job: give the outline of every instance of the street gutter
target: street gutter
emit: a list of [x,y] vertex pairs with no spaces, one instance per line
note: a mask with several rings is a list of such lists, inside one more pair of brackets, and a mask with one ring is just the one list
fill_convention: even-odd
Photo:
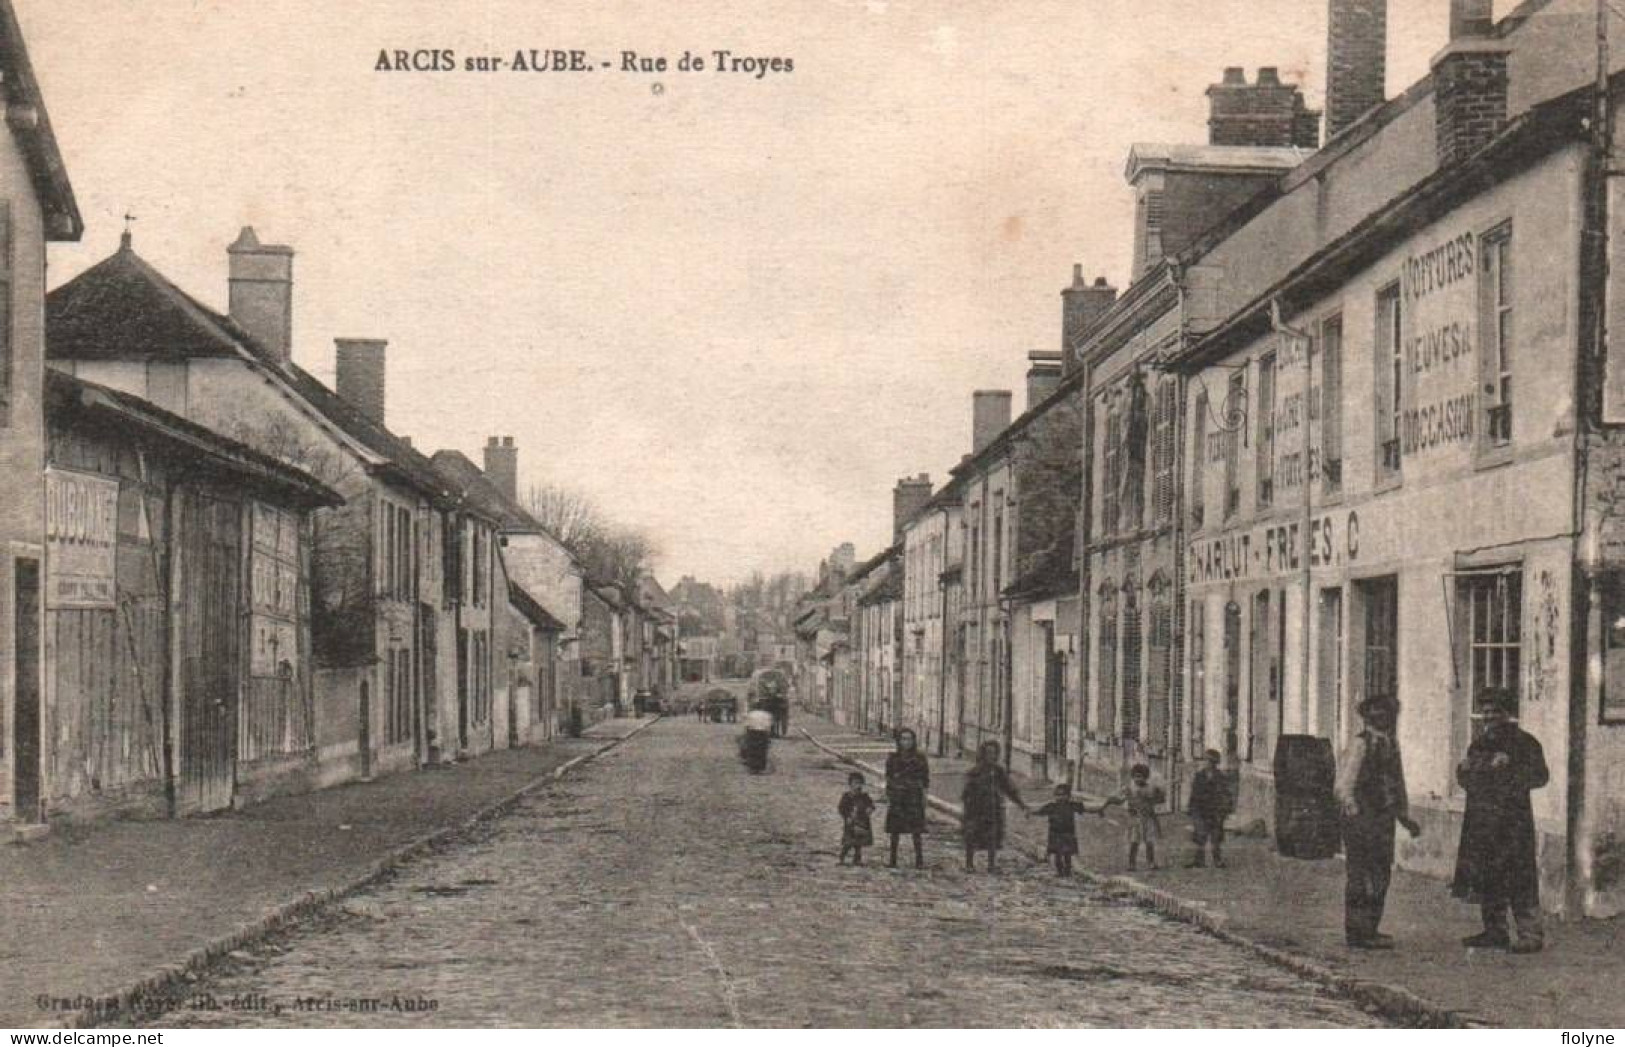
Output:
[[[1142,907],[1197,928],[1225,942],[1246,949],[1267,962],[1341,994],[1393,1022],[1409,1027],[1444,1028],[1484,1028],[1493,1026],[1477,1016],[1437,1005],[1401,986],[1379,982],[1336,971],[1309,958],[1265,944],[1225,926],[1225,918],[1198,901],[1186,899],[1127,876],[1102,874],[1075,866],[1074,874],[1085,882],[1115,894],[1126,896]],[[804,728],[798,728],[816,747],[840,761],[883,779],[884,769],[829,746]],[[963,807],[927,792],[927,803],[932,810],[957,823],[963,820]],[[1041,864],[1047,863],[1047,855],[1012,832],[1013,849]]]
[[126,988],[67,1016],[56,1028],[69,1029],[97,1028],[102,1024],[121,1025],[138,1018],[149,1019],[171,1010],[171,1006],[153,1007],[155,1003],[178,1000],[178,990],[224,956],[262,940],[391,875],[404,864],[485,823],[506,814],[532,793],[563,778],[566,772],[594,760],[625,743],[664,718],[661,713],[627,733],[574,758],[550,772],[544,772],[506,796],[481,809],[461,821],[424,834],[392,850],[363,873],[340,885],[308,893],[274,908],[260,918],[187,954],[178,964],[166,966]]

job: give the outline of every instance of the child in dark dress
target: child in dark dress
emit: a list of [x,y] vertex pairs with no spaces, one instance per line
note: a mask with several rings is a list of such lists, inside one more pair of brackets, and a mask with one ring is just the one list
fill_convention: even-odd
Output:
[[1072,875],[1072,859],[1078,852],[1075,819],[1076,814],[1093,813],[1104,816],[1106,804],[1093,808],[1072,799],[1070,783],[1058,783],[1055,787],[1053,800],[1030,812],[1034,816],[1046,816],[1049,822],[1047,852],[1053,859],[1057,875],[1065,877]]
[[839,801],[838,810],[843,822],[842,844],[839,861],[844,864],[848,853],[852,853],[854,865],[862,865],[862,849],[873,844],[871,816],[875,808],[875,802],[865,790],[865,779],[861,773],[853,772],[848,779],[848,788]]

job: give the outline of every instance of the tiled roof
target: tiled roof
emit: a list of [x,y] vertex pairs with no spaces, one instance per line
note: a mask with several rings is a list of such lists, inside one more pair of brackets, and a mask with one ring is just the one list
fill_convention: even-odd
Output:
[[281,363],[230,317],[214,311],[180,289],[139,256],[126,242],[119,251],[47,295],[47,357],[58,360],[188,359],[198,357],[238,357],[277,377],[296,395],[345,435],[384,461],[372,470],[410,486],[439,502],[450,502],[454,493],[429,460],[293,362]]
[[476,464],[460,451],[442,450],[434,453],[431,459],[433,466],[464,499],[469,507],[496,522],[501,530],[510,533],[551,535],[538,521],[494,484]]

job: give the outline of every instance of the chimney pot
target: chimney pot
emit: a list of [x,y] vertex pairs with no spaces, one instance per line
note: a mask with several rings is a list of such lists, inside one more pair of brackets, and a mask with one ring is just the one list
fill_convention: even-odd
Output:
[[252,227],[244,226],[236,241],[228,247],[228,311],[231,319],[247,332],[278,366],[286,365],[291,357],[292,287],[293,249],[280,245],[262,245]]
[[1077,351],[1085,334],[1114,303],[1118,291],[1109,285],[1104,277],[1097,277],[1092,286],[1080,280],[1062,291],[1063,305],[1061,358],[1062,376],[1070,375],[1079,364]]
[[894,543],[902,538],[904,526],[921,510],[930,499],[933,492],[929,474],[922,473],[915,477],[900,478],[894,488],[894,528],[893,539]]
[[1228,146],[1313,148],[1318,145],[1318,119],[1311,126],[1309,120],[1316,114],[1306,109],[1301,88],[1281,82],[1278,67],[1260,67],[1256,84],[1248,85],[1244,76],[1235,79],[1227,69],[1222,81],[1209,87],[1206,92],[1209,100],[1209,145]]
[[379,339],[335,338],[336,393],[381,428],[385,425],[386,397],[386,357],[387,341]]
[[1494,25],[1493,0],[1450,0],[1449,37],[1451,41],[1472,38],[1481,38],[1493,35]]
[[517,479],[518,451],[511,436],[500,440],[493,435],[484,450],[484,471],[488,479],[511,500],[517,501]]
[[1226,67],[1223,72],[1222,83],[1230,85],[1245,85],[1247,82],[1244,69],[1241,67]]
[[973,453],[978,453],[991,443],[1011,423],[1013,394],[1008,390],[979,390],[973,393]]

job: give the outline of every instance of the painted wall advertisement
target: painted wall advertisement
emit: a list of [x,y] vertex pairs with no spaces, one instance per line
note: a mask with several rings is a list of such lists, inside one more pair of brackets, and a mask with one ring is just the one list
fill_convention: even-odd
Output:
[[46,468],[47,608],[64,610],[116,608],[117,523],[119,488],[117,480],[55,468]]

